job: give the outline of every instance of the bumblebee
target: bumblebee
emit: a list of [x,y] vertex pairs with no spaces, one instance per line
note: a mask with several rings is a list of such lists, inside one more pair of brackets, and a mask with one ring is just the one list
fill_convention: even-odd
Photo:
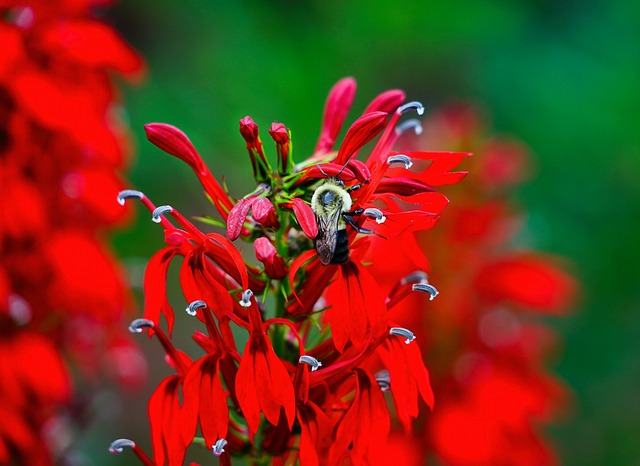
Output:
[[342,181],[335,177],[329,177],[315,191],[312,197],[311,207],[316,217],[318,228],[318,234],[314,241],[318,257],[323,265],[334,264],[341,264],[347,261],[349,257],[349,251],[348,236],[346,228],[347,223],[360,232],[369,233],[369,231],[358,227],[352,218],[361,213],[362,209],[351,212],[352,200],[349,192],[360,187],[359,185],[347,189]]

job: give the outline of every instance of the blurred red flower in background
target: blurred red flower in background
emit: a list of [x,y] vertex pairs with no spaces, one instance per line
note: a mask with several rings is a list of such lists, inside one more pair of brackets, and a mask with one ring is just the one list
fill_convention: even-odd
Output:
[[126,129],[118,115],[118,96],[112,80],[112,72],[133,78],[143,70],[140,58],[109,26],[93,18],[92,9],[109,1],[0,1],[0,185],[3,191],[0,206],[0,351],[2,374],[0,381],[1,417],[0,438],[0,464],[50,465],[68,447],[64,432],[51,427],[53,416],[74,399],[69,367],[78,369],[78,392],[91,386],[99,375],[106,372],[124,385],[139,385],[145,376],[146,364],[121,328],[126,308],[133,304],[120,267],[105,242],[106,228],[122,224],[130,214],[112,202],[122,184],[119,173],[124,167],[128,150]]
[[[433,271],[429,277],[438,284],[439,297],[427,307],[408,297],[394,312],[411,321],[431,373],[436,401],[434,411],[416,423],[415,444],[423,446],[421,454],[408,464],[422,464],[425,457],[434,455],[444,464],[458,466],[503,465],[507,466],[548,465],[557,463],[552,448],[539,432],[539,426],[557,415],[566,401],[567,389],[545,369],[545,360],[556,344],[556,336],[543,317],[565,313],[576,298],[576,281],[567,273],[561,259],[529,250],[521,237],[523,213],[512,200],[512,189],[530,175],[532,162],[525,147],[519,141],[489,137],[480,114],[469,106],[460,105],[447,108],[428,119],[422,136],[407,135],[399,145],[407,150],[417,146],[435,146],[475,153],[465,165],[471,176],[449,193],[452,201],[436,228],[418,235],[418,244],[427,252]],[[371,265],[387,270],[388,286],[403,273],[382,262]]]

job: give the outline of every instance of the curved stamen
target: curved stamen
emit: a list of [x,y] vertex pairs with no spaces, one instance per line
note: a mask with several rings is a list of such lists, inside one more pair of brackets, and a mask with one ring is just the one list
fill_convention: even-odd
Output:
[[108,451],[111,453],[121,453],[125,447],[133,449],[137,445],[131,439],[122,438],[113,441],[110,445]]
[[399,336],[406,338],[405,343],[406,344],[410,344],[416,338],[414,334],[409,330],[404,328],[398,327],[394,327],[389,329],[389,333],[390,335]]
[[153,212],[152,215],[152,221],[156,223],[160,223],[162,221],[161,217],[169,213],[173,212],[173,208],[169,205],[158,206]]
[[197,312],[197,309],[207,308],[207,304],[202,300],[195,300],[188,305],[186,309],[185,308],[186,313],[192,316],[196,316]]
[[153,321],[148,319],[140,318],[132,321],[128,328],[131,333],[142,333],[144,328],[154,328],[155,325]]
[[396,126],[395,131],[396,135],[399,136],[403,134],[408,131],[413,130],[415,135],[421,135],[423,131],[422,123],[416,119],[410,119],[401,123]]
[[244,307],[248,307],[252,304],[251,303],[250,301],[253,295],[253,292],[249,289],[248,289],[243,292],[241,300],[239,302],[240,305]]
[[413,291],[417,291],[426,292],[430,294],[430,301],[432,301],[439,293],[437,289],[432,285],[428,283],[422,282],[420,283],[415,283],[411,286]]
[[322,366],[322,363],[315,358],[311,356],[307,355],[304,355],[299,357],[299,363],[303,363],[307,364],[311,366],[311,370],[312,372],[317,370],[318,368]]
[[218,440],[217,440],[215,444],[212,447],[212,451],[214,455],[219,457],[220,456],[225,452],[224,448],[228,443],[226,439],[222,438]]
[[390,375],[388,370],[381,370],[376,373],[374,377],[378,385],[382,392],[386,392],[390,391],[391,387],[390,379]]
[[135,199],[142,200],[145,196],[141,191],[129,189],[119,191],[117,198],[118,203],[124,207],[126,200],[131,199]]
[[422,282],[426,281],[427,277],[427,273],[423,271],[416,271],[402,278],[400,282],[401,285],[404,286],[410,283],[421,282]]
[[376,208],[368,208],[363,211],[363,215],[370,217],[375,219],[376,223],[381,224],[385,222],[386,221],[386,217],[382,212],[382,211]]
[[422,103],[417,101],[411,101],[399,107],[396,111],[397,112],[401,114],[403,114],[411,110],[415,110],[416,111],[418,115],[423,115],[424,111],[424,107]]
[[387,158],[387,162],[390,166],[391,165],[395,163],[400,163],[404,164],[406,170],[412,167],[413,163],[410,157],[406,155],[402,154],[397,154]]

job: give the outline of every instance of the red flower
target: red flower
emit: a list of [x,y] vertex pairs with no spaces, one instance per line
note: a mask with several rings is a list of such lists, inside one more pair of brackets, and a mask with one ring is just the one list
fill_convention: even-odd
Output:
[[[248,451],[256,458],[272,457],[275,464],[300,460],[303,465],[328,464],[368,464],[385,440],[392,422],[382,388],[391,390],[400,421],[410,430],[411,421],[419,415],[419,398],[431,406],[433,402],[428,373],[412,333],[392,322],[389,313],[415,291],[428,292],[422,298],[433,298],[438,291],[426,281],[427,262],[415,239],[415,232],[432,227],[448,201],[434,186],[459,181],[465,174],[450,172],[467,154],[435,152],[394,153],[391,148],[400,134],[417,123],[398,123],[406,112],[423,110],[418,102],[401,105],[405,94],[396,90],[381,94],[351,126],[337,151],[332,150],[354,96],[355,82],[349,78],[336,85],[329,97],[317,150],[297,165],[291,157],[292,135],[283,123],[270,126],[278,161],[275,171],[269,167],[256,124],[247,116],[240,121],[240,131],[251,157],[256,188],[238,201],[227,204],[229,196],[207,173],[208,192],[226,225],[226,238],[216,233],[205,234],[170,206],[155,207],[140,191],[123,191],[119,199],[138,198],[152,213],[152,218],[164,228],[166,246],[151,259],[145,276],[145,314],[157,332],[161,314],[172,331],[174,314],[165,296],[167,265],[176,256],[183,256],[180,280],[189,311],[207,327],[209,338],[196,331],[195,339],[206,353],[164,381],[152,398],[151,419],[156,461],[180,462],[195,424],[199,422],[206,446],[227,462],[230,455]],[[208,172],[185,134],[169,125],[155,124],[146,127],[151,142],[190,164],[199,176]],[[396,261],[421,272],[395,278],[394,286],[386,286],[385,265]],[[232,241],[251,241],[260,267],[247,264]],[[242,355],[238,354],[231,323],[250,332]],[[375,146],[365,162],[354,158],[379,135]],[[163,333],[157,334],[174,363],[178,359]],[[391,380],[374,375],[383,370]],[[409,171],[414,159],[418,170]],[[177,395],[182,386],[183,404]]]

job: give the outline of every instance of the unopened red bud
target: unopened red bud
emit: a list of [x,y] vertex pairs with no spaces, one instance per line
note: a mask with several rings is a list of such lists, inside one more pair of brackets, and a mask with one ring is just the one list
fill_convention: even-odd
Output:
[[262,143],[259,137],[258,127],[251,117],[247,116],[240,120],[240,132],[247,144],[246,146],[250,156],[255,179],[260,183],[266,182],[269,178],[271,173],[271,168],[267,160],[263,150]]
[[289,133],[285,125],[281,123],[274,122],[268,132],[276,143],[278,172],[281,174],[286,174],[292,172],[293,168],[293,161],[291,157],[291,145]]
[[277,228],[279,225],[277,214],[273,203],[267,198],[262,197],[255,200],[252,205],[252,215],[255,221],[267,228]]
[[257,259],[262,262],[265,268],[265,272],[271,279],[283,279],[287,274],[288,270],[282,257],[278,255],[275,247],[266,237],[262,237],[255,240],[254,245],[255,254]]
[[248,144],[255,144],[259,137],[258,132],[258,127],[256,123],[252,119],[249,115],[240,120],[240,132],[243,137]]
[[200,156],[186,134],[176,127],[168,124],[158,123],[151,123],[144,126],[146,135],[149,141],[164,151],[183,160],[188,164],[199,174],[203,170],[204,163]]

